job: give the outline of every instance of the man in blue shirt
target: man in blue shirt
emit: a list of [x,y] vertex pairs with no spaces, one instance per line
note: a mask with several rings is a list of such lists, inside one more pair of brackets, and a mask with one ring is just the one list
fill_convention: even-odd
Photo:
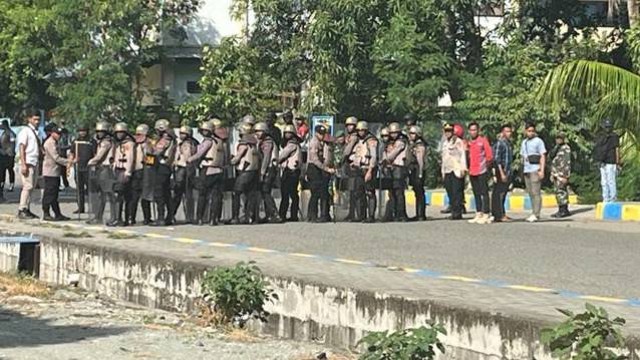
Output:
[[492,194],[492,204],[491,208],[494,221],[499,222],[508,221],[506,214],[504,205],[505,199],[509,189],[512,178],[513,149],[511,144],[512,128],[510,125],[503,125],[497,141],[494,146],[493,152],[494,154],[494,177],[495,175],[494,188]]
[[532,215],[525,220],[528,222],[538,222],[540,215],[542,202],[541,191],[541,184],[544,178],[544,172],[546,160],[545,156],[547,152],[543,141],[537,136],[535,124],[531,123],[527,123],[525,130],[526,137],[521,146],[521,154],[524,165],[524,178],[527,192],[529,194],[532,206]]

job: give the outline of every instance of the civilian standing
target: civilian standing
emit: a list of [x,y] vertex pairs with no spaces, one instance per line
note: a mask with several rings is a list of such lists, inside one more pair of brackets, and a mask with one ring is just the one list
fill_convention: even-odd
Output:
[[490,217],[489,190],[488,185],[490,164],[493,162],[493,155],[491,147],[487,138],[480,135],[480,129],[478,123],[472,122],[469,126],[469,131],[471,139],[468,143],[469,153],[469,172],[470,180],[475,199],[476,211],[475,217],[468,222],[471,223],[486,224],[492,221]]
[[540,215],[542,203],[541,190],[541,185],[544,178],[544,172],[546,161],[546,150],[544,142],[537,136],[535,124],[527,123],[525,129],[525,135],[526,137],[521,146],[521,155],[523,160],[524,166],[523,170],[526,189],[530,198],[532,206],[532,214],[525,220],[528,222],[536,222],[540,219]]
[[602,194],[603,202],[615,202],[617,199],[617,190],[616,177],[621,164],[620,159],[620,140],[618,135],[613,132],[613,122],[609,119],[605,119],[602,125],[603,131],[596,140],[593,157],[595,161],[599,164],[601,179]]
[[27,125],[18,133],[17,141],[19,149],[20,161],[20,172],[22,183],[22,188],[18,213],[19,219],[33,219],[38,217],[30,211],[31,195],[36,184],[42,152],[42,144],[37,132],[37,128],[40,122],[40,113],[34,109],[30,109],[27,114]]
[[512,132],[511,125],[503,125],[498,139],[494,146],[494,171],[495,175],[494,188],[492,194],[492,216],[495,222],[501,222],[510,220],[506,215],[505,206],[505,200],[511,183],[512,177],[513,150],[511,142]]
[[450,124],[445,124],[443,128],[445,137],[445,141],[442,145],[442,166],[441,170],[444,181],[446,191],[450,200],[450,208],[451,212],[450,219],[455,220],[461,220],[463,208],[463,193],[464,181],[467,170],[467,163],[464,143],[463,140],[454,134],[454,127]]

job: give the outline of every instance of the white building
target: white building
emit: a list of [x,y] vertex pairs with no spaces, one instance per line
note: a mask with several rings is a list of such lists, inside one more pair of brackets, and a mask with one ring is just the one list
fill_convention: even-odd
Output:
[[243,21],[235,21],[231,18],[230,11],[232,0],[205,0],[196,17],[185,29],[186,39],[181,42],[166,34],[163,41],[165,49],[163,58],[160,62],[146,69],[142,85],[148,93],[142,103],[149,106],[160,106],[160,100],[157,95],[165,91],[170,102],[176,105],[183,103],[199,94],[198,81],[202,74],[200,69],[202,49],[204,45],[217,45],[223,37],[236,35],[240,35],[245,25]]

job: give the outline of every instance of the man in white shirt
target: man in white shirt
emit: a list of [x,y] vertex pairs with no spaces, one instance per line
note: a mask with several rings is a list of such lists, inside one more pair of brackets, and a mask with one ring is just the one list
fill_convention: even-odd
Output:
[[20,173],[22,181],[22,189],[18,214],[18,217],[22,219],[31,219],[38,217],[30,211],[31,194],[36,184],[36,174],[39,164],[42,145],[41,140],[38,135],[38,126],[40,122],[40,113],[36,109],[27,111],[27,126],[20,131],[17,138],[20,158]]

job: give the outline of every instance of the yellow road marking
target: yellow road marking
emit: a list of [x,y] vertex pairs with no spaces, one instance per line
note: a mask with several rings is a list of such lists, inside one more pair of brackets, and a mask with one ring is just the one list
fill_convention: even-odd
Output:
[[200,243],[202,241],[200,240],[193,239],[187,238],[175,238],[174,240],[181,243],[192,244],[196,243]]
[[84,228],[85,230],[96,231],[100,231],[107,230],[103,227],[95,226],[89,226]]
[[117,230],[114,232],[121,234],[129,235],[133,235],[138,234],[136,231],[128,230]]
[[316,258],[316,256],[311,254],[299,253],[290,253],[289,255],[298,257],[309,258]]
[[466,282],[473,283],[480,282],[481,280],[473,278],[466,277],[460,276],[441,276],[440,279],[450,280]]
[[552,289],[544,288],[530,286],[518,285],[507,285],[506,288],[525,291],[543,293],[549,293],[556,292]]
[[209,246],[218,247],[232,247],[236,246],[234,244],[230,244],[217,242],[209,242],[208,244]]
[[268,249],[257,247],[250,247],[246,249],[249,251],[261,253],[275,253],[279,251]]
[[349,259],[337,258],[334,260],[337,262],[348,264],[357,265],[366,265],[366,263],[362,261],[353,260]]
[[82,225],[74,224],[68,223],[70,224],[64,224],[64,226],[67,226],[73,228],[79,228],[83,227]]
[[403,271],[409,273],[417,273],[421,271],[420,269],[408,268],[402,268]]
[[626,300],[617,298],[606,297],[596,296],[580,296],[579,298],[583,300],[598,301],[602,302],[617,303],[622,303],[626,302]]
[[143,234],[147,237],[162,239],[170,238],[168,237],[170,236],[160,234],[152,233],[145,233],[147,234]]

